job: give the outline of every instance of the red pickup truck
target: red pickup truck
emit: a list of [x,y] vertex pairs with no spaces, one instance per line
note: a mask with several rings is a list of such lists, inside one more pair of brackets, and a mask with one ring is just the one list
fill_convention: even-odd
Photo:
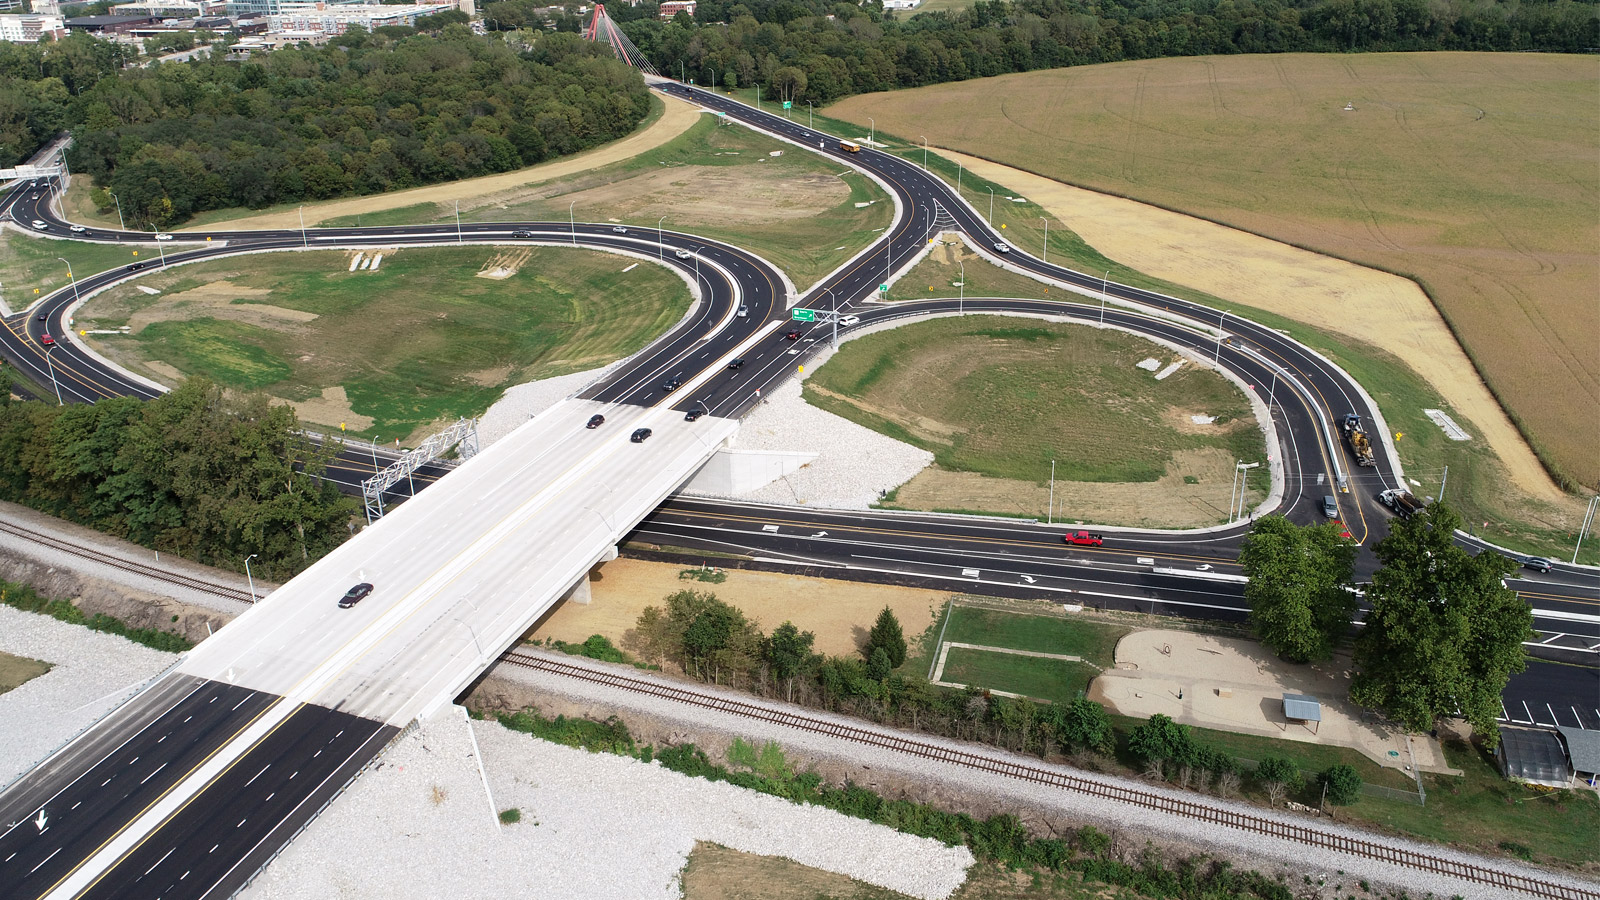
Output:
[[1099,534],[1080,530],[1074,533],[1069,533],[1063,536],[1064,543],[1075,545],[1092,546],[1101,546],[1103,543],[1103,537]]

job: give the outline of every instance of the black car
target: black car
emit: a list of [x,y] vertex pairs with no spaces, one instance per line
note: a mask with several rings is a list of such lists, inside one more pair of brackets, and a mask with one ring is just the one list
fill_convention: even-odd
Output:
[[339,608],[347,609],[352,607],[371,593],[375,586],[369,583],[359,583],[349,589],[341,598],[338,603]]
[[671,393],[681,386],[682,382],[681,379],[673,378],[666,381],[662,384],[662,389],[667,393]]
[[600,414],[594,414],[588,421],[585,428],[592,429],[596,428],[604,423],[605,417]]
[[48,313],[41,312],[36,317],[37,321],[46,321]]
[[631,434],[630,441],[634,443],[642,443],[652,435],[652,430],[648,428],[638,428]]
[[511,235],[514,238],[531,238],[534,236],[532,231],[519,230],[517,231],[513,231]]
[[134,263],[126,266],[126,271],[138,271],[144,267],[144,263]]
[[744,359],[741,356],[728,363],[727,368],[732,369],[740,369],[744,364]]
[[695,408],[686,412],[684,419],[688,422],[692,422],[703,416],[705,412],[703,408]]

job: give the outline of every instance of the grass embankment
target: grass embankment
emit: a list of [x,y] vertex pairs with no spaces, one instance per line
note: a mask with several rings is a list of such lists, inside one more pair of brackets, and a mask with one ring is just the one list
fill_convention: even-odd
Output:
[[73,275],[80,280],[108,269],[128,264],[156,254],[156,250],[148,249],[136,253],[132,247],[26,236],[0,231],[0,295],[13,312],[20,312],[52,292],[71,285],[67,262]]
[[117,635],[156,650],[176,653],[190,650],[194,645],[180,634],[151,628],[132,628],[120,620],[105,614],[86,615],[70,602],[43,597],[29,586],[24,584],[0,581],[0,603],[28,612],[40,613],[69,624],[82,625],[93,630]]
[[4,694],[34,678],[44,674],[52,667],[47,663],[33,659],[0,652],[0,694]]
[[1190,213],[1331,255],[1414,277],[1426,288],[1490,384],[1553,467],[1586,484],[1600,478],[1594,419],[1574,412],[1600,403],[1600,359],[1592,351],[1600,264],[1592,251],[1600,212],[1596,134],[1600,112],[1591,100],[1597,65],[1592,59],[1544,55],[1428,53],[1348,56],[1297,54],[1158,60],[1072,68],[856,97],[830,108],[830,112],[911,139],[925,133],[932,142],[1098,190]]
[[[374,437],[406,439],[444,419],[481,414],[510,384],[597,367],[638,349],[682,316],[689,302],[686,285],[665,270],[596,252],[563,248],[465,247],[386,251],[378,271],[348,271],[353,253],[335,251],[258,255],[196,264],[141,278],[137,284],[163,291],[151,297],[129,283],[99,296],[80,317],[80,326],[104,329],[130,326],[129,336],[101,336],[97,346],[119,359],[171,383],[181,375],[205,375],[232,389],[265,391],[296,404],[302,420]],[[515,273],[503,278],[477,277],[496,266]]]
[[[873,429],[933,452],[940,471],[981,475],[986,482],[954,479],[950,491],[921,490],[916,479],[885,503],[910,508],[952,508],[1046,517],[1053,459],[1060,515],[1136,523],[1156,514],[1125,497],[1118,503],[1071,498],[1070,483],[1150,483],[1178,480],[1171,488],[1231,489],[1221,470],[1231,472],[1234,459],[1263,460],[1264,443],[1247,401],[1231,383],[1212,372],[1186,364],[1161,382],[1135,364],[1152,357],[1165,367],[1173,353],[1129,334],[1073,325],[995,316],[973,316],[916,323],[849,342],[805,384],[807,401]],[[1198,522],[1224,517],[1225,498],[1197,511]],[[1191,415],[1215,416],[1212,425],[1194,424]],[[1256,474],[1251,488],[1264,489],[1267,477]]]

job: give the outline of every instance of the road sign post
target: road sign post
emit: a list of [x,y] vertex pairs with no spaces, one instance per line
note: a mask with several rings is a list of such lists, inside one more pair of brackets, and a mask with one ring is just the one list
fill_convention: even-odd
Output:
[[810,309],[796,308],[791,311],[791,317],[793,321],[802,322],[816,322],[816,312]]

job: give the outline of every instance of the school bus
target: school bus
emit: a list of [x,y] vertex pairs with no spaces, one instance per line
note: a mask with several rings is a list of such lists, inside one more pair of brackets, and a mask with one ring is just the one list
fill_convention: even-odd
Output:
[[839,149],[846,152],[853,153],[859,153],[861,148],[860,145],[854,142],[845,140],[839,141]]

